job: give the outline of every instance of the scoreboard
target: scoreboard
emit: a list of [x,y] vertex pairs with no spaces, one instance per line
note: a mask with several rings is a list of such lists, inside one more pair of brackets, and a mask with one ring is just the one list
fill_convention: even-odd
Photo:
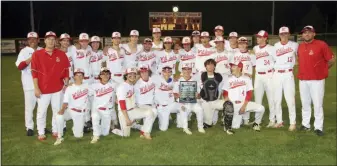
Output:
[[202,28],[202,13],[200,12],[149,12],[149,28],[152,32],[152,29],[156,27],[161,29],[163,31],[176,31],[183,30],[181,31],[188,30],[201,30]]

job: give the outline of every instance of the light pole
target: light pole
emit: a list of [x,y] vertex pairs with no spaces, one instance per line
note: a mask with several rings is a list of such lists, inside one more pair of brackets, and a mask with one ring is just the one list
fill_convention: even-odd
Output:
[[31,27],[31,31],[35,31],[34,18],[33,6],[33,2],[31,0],[30,3],[30,19]]

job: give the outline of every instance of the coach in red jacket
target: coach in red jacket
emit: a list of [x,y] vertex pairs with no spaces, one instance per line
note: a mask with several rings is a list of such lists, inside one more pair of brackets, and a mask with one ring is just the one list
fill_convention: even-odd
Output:
[[323,100],[324,96],[325,80],[328,76],[328,70],[335,62],[334,56],[328,45],[323,41],[314,39],[315,35],[315,29],[311,26],[305,26],[301,32],[304,40],[299,46],[298,51],[299,64],[298,73],[300,94],[302,105],[302,123],[301,130],[310,131],[311,105],[311,101],[313,101],[314,109],[314,117],[315,115],[314,127],[315,133],[319,136],[323,136],[323,122],[324,118],[323,111]]
[[56,36],[57,35],[53,32],[50,31],[46,33],[44,42],[46,46],[45,48],[37,51],[33,53],[31,64],[31,68],[34,84],[35,95],[38,99],[37,118],[38,140],[45,140],[46,138],[45,134],[46,122],[46,117],[47,109],[50,103],[52,108],[53,113],[52,124],[52,128],[53,136],[56,135],[57,136],[56,120],[55,118],[57,113],[60,109],[61,105],[61,97],[63,88],[67,86],[69,79],[69,61],[65,53],[60,50],[55,48]]

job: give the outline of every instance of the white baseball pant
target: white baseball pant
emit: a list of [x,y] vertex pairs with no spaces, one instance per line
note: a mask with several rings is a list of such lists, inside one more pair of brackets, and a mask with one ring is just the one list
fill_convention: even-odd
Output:
[[110,108],[99,108],[97,109],[93,109],[91,114],[92,118],[93,132],[93,136],[97,136],[98,137],[102,135],[102,136],[106,136],[109,135],[109,132],[111,121],[112,116],[111,115],[114,108],[108,109]]
[[36,98],[34,90],[28,90],[24,91],[25,109],[25,124],[26,130],[30,129],[34,130],[34,122],[33,118],[34,116],[33,114],[35,106],[36,106],[37,98]]
[[94,96],[89,96],[88,99],[87,106],[85,114],[85,122],[87,122],[91,120],[91,111],[92,103]]
[[317,129],[323,131],[323,123],[324,119],[323,108],[323,101],[325,90],[325,79],[321,80],[300,80],[299,83],[300,94],[302,106],[302,125],[308,128],[310,128],[311,111],[311,102],[313,102],[314,110],[314,116],[315,118],[314,123],[314,127],[315,131]]
[[[203,128],[203,110],[200,104],[198,103],[184,103],[186,104],[180,104],[183,106],[181,107],[185,107],[185,109],[183,108],[181,108],[179,115],[180,121],[183,129],[188,129],[188,117],[191,112],[194,112],[196,115],[197,120],[197,124],[198,128]],[[179,119],[178,120],[179,122]]]
[[[261,104],[258,104],[254,102],[248,102],[248,103],[246,107],[246,113],[249,112],[255,112],[255,123],[260,124],[262,120],[265,109]],[[243,104],[242,102],[238,104],[234,101],[232,101],[234,106],[234,113],[233,117],[232,126],[233,129],[237,129],[241,127],[240,126],[242,121],[243,116],[239,114],[240,108],[241,108]]]
[[204,123],[209,124],[207,125],[212,125],[215,117],[218,118],[218,116],[214,115],[219,113],[216,111],[223,110],[223,108],[224,100],[216,100],[212,101],[203,101],[201,104],[204,113],[204,117],[203,119]]
[[[276,117],[275,119],[276,113],[275,115],[275,110],[274,106],[275,106],[273,99],[273,91],[272,80],[273,72],[271,72],[264,74],[259,74],[257,71],[255,77],[254,90],[255,102],[258,104],[262,104],[264,93],[266,90],[267,101],[268,99],[269,111],[269,120],[273,122],[275,122]],[[246,118],[246,115],[245,116]],[[249,115],[248,116],[249,118]]]
[[73,120],[73,125],[72,129],[73,131],[74,137],[79,138],[83,137],[83,131],[85,119],[85,112],[83,112],[83,110],[74,109],[76,110],[71,109],[67,108],[69,109],[66,109],[63,115],[61,115],[57,114],[56,116],[57,128],[58,138],[62,138],[63,137],[63,133],[64,123],[65,122],[71,119]]
[[276,70],[273,76],[273,82],[274,96],[275,108],[276,120],[278,124],[283,123],[282,116],[282,105],[281,107],[282,101],[282,93],[284,92],[285,99],[288,107],[290,124],[292,124],[290,125],[296,124],[296,116],[295,95],[295,84],[294,77],[292,71],[286,70],[280,70],[281,71],[286,71],[284,72],[277,72],[280,71]]
[[56,120],[56,116],[61,107],[61,101],[62,89],[61,91],[49,94],[41,94],[39,98],[37,99],[38,103],[37,114],[37,124],[38,134],[40,135],[44,135],[45,133],[46,124],[47,110],[50,103],[51,103],[52,111],[53,114],[52,119],[52,132],[57,132]]
[[154,121],[156,117],[157,117],[158,113],[158,112],[155,106],[149,105],[139,105],[138,107],[140,108],[151,109],[154,115]]
[[180,114],[181,104],[176,102],[174,102],[167,105],[157,105],[158,117],[159,129],[162,131],[166,131],[168,129],[169,123],[169,119],[170,113],[177,113],[177,127],[182,127],[181,124],[180,119]]
[[[127,111],[129,118],[132,121],[139,119],[144,119],[144,123],[141,128],[141,131],[147,133],[151,133],[154,119],[154,115],[151,109],[145,108],[134,108],[134,109]],[[117,135],[123,136],[125,137],[129,137],[130,135],[131,126],[127,126],[125,118],[120,109],[118,112],[118,116],[121,129],[122,130],[117,130],[115,129]]]

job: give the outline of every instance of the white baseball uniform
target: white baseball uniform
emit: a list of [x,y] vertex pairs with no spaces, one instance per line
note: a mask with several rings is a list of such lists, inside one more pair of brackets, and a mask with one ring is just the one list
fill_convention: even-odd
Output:
[[231,54],[233,54],[240,51],[239,48],[233,48],[229,46],[230,47],[225,49]]
[[106,56],[103,57],[103,61],[106,61],[107,69],[108,67],[111,73],[111,80],[118,84],[123,83],[123,72],[126,70],[123,68],[124,60],[124,56],[122,53],[123,51],[118,52],[118,51],[112,48],[109,48]]
[[[133,121],[139,119],[143,119],[144,124],[142,125],[141,130],[142,132],[149,133],[151,132],[153,123],[154,121],[154,115],[151,109],[147,108],[140,108],[136,107],[135,97],[134,86],[126,82],[124,82],[118,86],[116,94],[117,94],[117,100],[119,101],[118,112],[118,116],[121,128],[121,130],[115,129],[114,128],[114,133],[118,135],[126,137],[130,136],[130,132],[131,126],[127,126],[125,117],[124,116],[122,112],[123,111],[127,111],[130,120]],[[121,101],[125,101],[126,109],[127,110],[122,110],[121,105]]]
[[[198,129],[203,128],[203,110],[200,104],[198,102],[196,103],[185,103],[180,105],[185,108],[181,108],[180,113],[180,120],[183,129],[188,129],[188,117],[191,112],[193,112],[196,114],[197,122]],[[192,76],[191,78],[187,80],[183,77],[181,77],[178,81],[174,83],[173,93],[178,93],[179,95],[180,83],[182,81],[197,81],[197,93],[200,94],[200,85],[201,83],[199,78],[196,78],[196,76]]]
[[92,76],[92,82],[90,83],[96,83],[100,82],[99,78],[100,70],[102,66],[103,52],[100,50],[99,50],[96,52],[93,51],[91,52],[92,54],[90,58],[90,68]]
[[138,54],[140,55],[138,56],[136,61],[138,62],[138,66],[149,66],[151,71],[153,72],[151,73],[157,73],[156,60],[156,56],[154,52],[155,51],[151,51],[147,52],[144,50]]
[[269,116],[269,120],[273,122],[275,122],[275,110],[273,98],[273,88],[272,79],[273,75],[274,59],[276,51],[275,52],[275,47],[268,44],[262,48],[258,45],[253,48],[256,58],[256,70],[255,75],[254,90],[255,102],[258,104],[262,104],[262,101],[265,90],[266,92],[270,113]]
[[230,56],[229,52],[225,50],[221,52],[219,52],[217,51],[211,55],[214,59],[216,61],[216,65],[215,72],[221,74],[222,78],[223,78],[221,83],[219,85],[219,95],[221,95],[222,88],[225,81],[228,81],[228,76],[231,74],[229,62]]
[[[229,50],[230,46],[230,45],[229,41],[224,39],[224,46],[225,50]],[[216,45],[215,40],[211,40],[209,43],[212,47],[216,47]]]
[[[21,70],[21,79],[24,93],[25,107],[25,122],[26,130],[30,129],[34,130],[33,112],[37,101],[34,90],[34,85],[32,76],[31,71],[31,63],[29,63],[26,67]],[[20,64],[21,63],[32,57],[32,53],[33,54],[35,50],[32,48],[27,46],[21,50],[15,63],[18,68]],[[43,48],[39,47],[36,49],[39,50]]]
[[181,104],[178,103],[174,101],[173,88],[174,84],[172,76],[170,79],[169,78],[170,82],[168,82],[164,79],[162,75],[155,75],[152,77],[154,84],[155,82],[155,102],[157,107],[159,124],[159,128],[161,131],[165,131],[168,129],[169,123],[169,117],[170,113],[177,113],[177,118],[178,122],[177,123],[178,127],[180,127],[180,123],[179,121],[180,117],[179,112],[181,108]]
[[135,95],[136,105],[141,108],[148,108],[152,109],[154,116],[154,121],[157,116],[157,111],[156,106],[154,101],[155,89],[155,84],[152,79],[151,76],[148,81],[145,81],[141,78],[138,80],[134,87],[135,91]]
[[93,135],[98,137],[102,135],[105,136],[109,134],[110,125],[112,120],[116,121],[117,120],[116,113],[114,109],[115,101],[116,85],[115,83],[111,83],[103,84],[100,81],[99,83],[95,83],[90,86],[89,89],[89,96],[93,96],[92,105],[92,115]]
[[160,74],[162,67],[168,65],[173,67],[172,71],[172,75],[174,75],[176,70],[175,71],[176,65],[176,64],[179,60],[179,56],[177,54],[176,55],[172,49],[171,52],[166,52],[166,50],[161,50],[163,51],[155,51],[156,59],[157,70],[158,74]]
[[69,82],[73,82],[73,71],[74,67],[73,69],[74,66],[73,61],[72,57],[73,59],[73,52],[69,51],[66,53],[66,54],[69,60],[70,65],[69,70]]
[[230,60],[231,61],[234,63],[241,62],[242,62],[243,66],[242,72],[243,74],[248,73],[246,74],[252,75],[253,73],[253,67],[255,67],[256,59],[255,55],[251,54],[247,51],[248,52],[242,52],[238,51],[234,53]]
[[[235,129],[241,128],[240,127],[242,120],[242,115],[238,114],[241,108],[245,101],[246,97],[248,91],[253,91],[252,78],[251,80],[248,76],[242,75],[239,77],[232,75],[229,77],[227,82],[225,82],[223,89],[224,90],[228,92],[228,96],[229,100],[233,103],[234,107],[234,112],[232,124],[232,128]],[[246,112],[255,112],[255,123],[260,124],[265,110],[263,106],[260,104],[253,102],[249,101],[246,107],[245,113]]]
[[164,42],[160,41],[159,45],[156,45],[153,41],[152,44],[152,49],[155,50],[162,50],[164,48],[163,43]]
[[89,88],[88,84],[85,83],[80,85],[76,85],[74,84],[68,87],[67,88],[64,95],[63,103],[67,103],[69,105],[68,106],[63,115],[56,114],[56,124],[57,128],[58,138],[62,138],[63,136],[64,121],[67,121],[71,119],[73,120],[73,126],[72,130],[75,137],[79,138],[83,137],[83,131],[85,120],[85,114],[87,106],[88,100]]
[[121,45],[123,52],[124,50],[125,55],[124,56],[124,67],[125,69],[130,68],[137,67],[137,57],[138,57],[140,52],[143,50],[143,46],[141,44],[137,44],[136,48],[136,52],[132,53],[131,50],[131,49],[128,44],[122,44],[122,47]]
[[89,62],[90,64],[90,58],[92,54],[92,53],[91,49],[86,48],[88,49],[84,50],[86,49],[82,49],[76,50],[73,49],[71,50],[75,52],[73,53],[72,54],[72,58],[74,66],[75,69],[79,68],[84,70],[84,78],[83,83],[90,83],[91,73],[90,67]]
[[197,56],[195,62],[196,71],[200,73],[204,71],[206,71],[204,64],[205,61],[209,59],[214,59],[212,55],[212,54],[216,52],[216,49],[213,47],[206,47],[202,45],[200,47],[196,47],[197,52]]
[[195,47],[194,47],[192,48],[190,49],[192,50],[187,51],[184,49],[180,49],[179,52],[180,62],[178,68],[179,71],[182,72],[182,65],[186,63],[188,63],[192,65],[192,74],[196,74],[195,61],[196,61],[197,51]]
[[298,48],[298,43],[292,41],[288,41],[288,43],[283,45],[281,42],[277,42],[274,46],[276,50],[275,58],[274,56],[275,61],[274,68],[275,71],[273,77],[275,110],[276,115],[276,119],[278,124],[283,123],[282,116],[282,105],[281,107],[282,99],[282,92],[284,92],[285,99],[287,103],[288,107],[289,114],[290,124],[296,124],[296,117],[295,94],[295,84],[293,72],[293,68],[295,64],[296,56]]

